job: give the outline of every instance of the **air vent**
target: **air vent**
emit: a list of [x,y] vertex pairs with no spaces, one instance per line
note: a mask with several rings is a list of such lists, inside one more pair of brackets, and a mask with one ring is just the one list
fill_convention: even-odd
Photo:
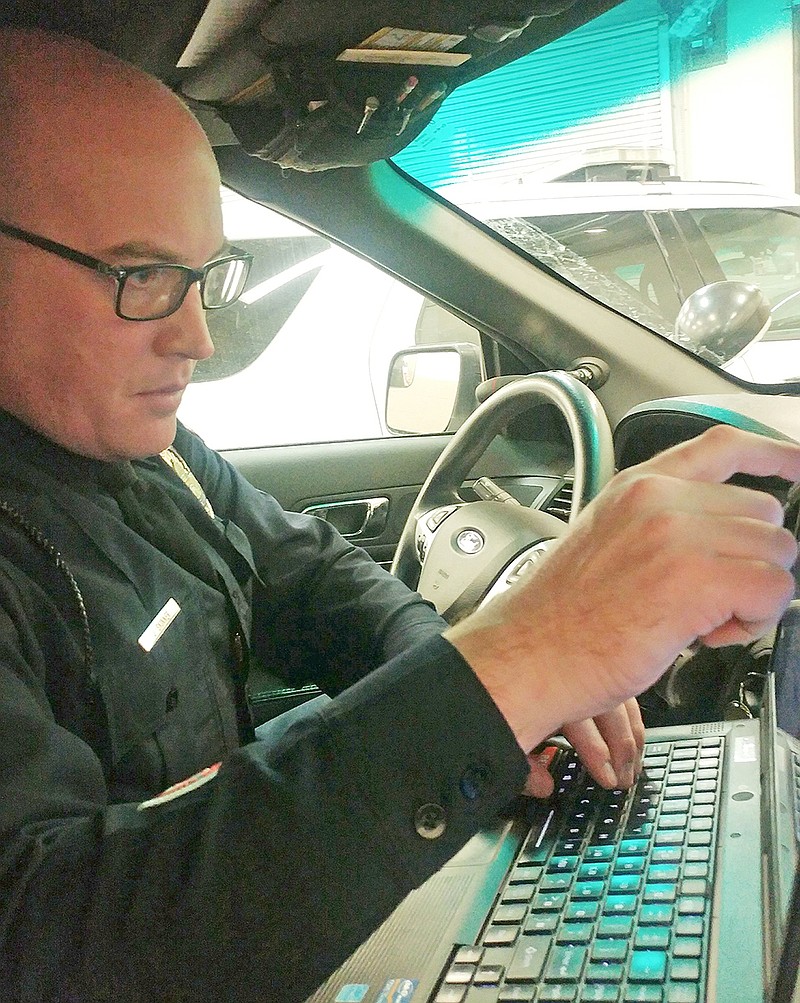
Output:
[[568,478],[552,498],[545,508],[546,512],[559,518],[566,522],[568,521],[572,505],[573,491],[573,480]]

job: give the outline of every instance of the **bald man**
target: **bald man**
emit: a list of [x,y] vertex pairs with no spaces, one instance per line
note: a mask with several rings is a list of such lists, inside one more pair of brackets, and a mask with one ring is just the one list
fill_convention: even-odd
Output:
[[[543,737],[563,729],[605,787],[634,782],[643,733],[634,697],[662,674],[682,648],[699,638],[714,646],[748,641],[773,625],[792,595],[796,547],[773,497],[723,484],[735,471],[800,479],[800,448],[721,428],[616,478],[531,578],[448,630],[428,606],[317,520],[285,513],[176,422],[177,409],[196,362],[212,353],[204,309],[222,307],[241,291],[249,261],[223,238],[216,165],[203,133],[185,107],[163,85],[85,44],[40,33],[5,31],[0,39],[0,590],[0,979],[4,999],[29,1001],[302,1000],[399,902],[527,787],[547,794],[551,780],[527,758]],[[314,679],[335,698],[269,741],[254,741],[244,693],[249,660],[263,661],[296,682]]]

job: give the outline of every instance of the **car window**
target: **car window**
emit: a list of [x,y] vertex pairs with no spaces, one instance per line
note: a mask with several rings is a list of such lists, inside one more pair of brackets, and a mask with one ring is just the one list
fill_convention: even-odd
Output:
[[[456,89],[444,101],[433,124],[393,159],[398,167],[502,236],[526,255],[584,292],[741,379],[757,384],[784,383],[800,379],[800,201],[794,154],[800,126],[792,100],[795,60],[800,48],[800,23],[789,7],[770,0],[754,5],[743,0],[701,3],[628,0],[571,33]],[[681,326],[681,307],[695,290],[721,282],[743,283],[758,290],[772,319],[766,329],[753,327],[753,343],[738,355],[719,338],[714,349],[692,343]]]
[[378,438],[399,433],[386,424],[385,403],[392,358],[399,350],[420,345],[469,343],[481,348],[478,332],[427,298],[358,257],[275,212],[223,188],[222,201],[226,237],[254,255],[247,287],[236,305],[206,314],[216,353],[197,365],[193,381],[185,393],[178,417],[217,449]]

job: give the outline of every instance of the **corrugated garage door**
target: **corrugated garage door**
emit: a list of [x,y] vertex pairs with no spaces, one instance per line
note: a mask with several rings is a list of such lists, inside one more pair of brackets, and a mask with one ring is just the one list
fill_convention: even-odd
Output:
[[431,124],[417,140],[395,158],[396,164],[432,188],[455,181],[476,179],[509,180],[523,176],[561,174],[561,164],[590,157],[591,152],[615,148],[656,150],[670,155],[673,147],[669,92],[667,24],[664,18],[654,17],[629,25],[617,25],[604,29],[588,26],[454,91]]

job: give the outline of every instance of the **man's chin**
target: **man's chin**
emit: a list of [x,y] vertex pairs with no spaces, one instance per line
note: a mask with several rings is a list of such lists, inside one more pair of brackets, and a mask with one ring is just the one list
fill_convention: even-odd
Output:
[[177,428],[177,422],[176,415],[172,415],[143,423],[137,429],[132,429],[129,437],[121,438],[117,445],[119,453],[115,458],[119,460],[129,460],[140,459],[158,454],[169,447],[174,440]]

